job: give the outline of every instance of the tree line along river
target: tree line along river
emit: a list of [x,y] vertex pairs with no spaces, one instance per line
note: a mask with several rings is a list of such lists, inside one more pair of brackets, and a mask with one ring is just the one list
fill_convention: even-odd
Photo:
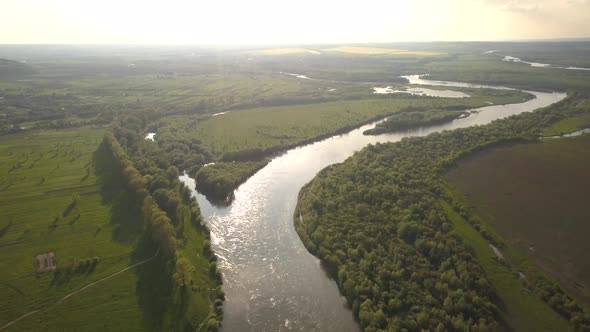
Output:
[[[359,327],[339,292],[336,284],[323,270],[318,259],[308,253],[297,235],[293,223],[293,216],[300,188],[308,182],[323,168],[343,161],[357,151],[369,144],[398,141],[405,137],[422,136],[441,131],[487,124],[494,120],[548,106],[565,98],[567,94],[527,91],[536,97],[531,100],[517,104],[488,106],[473,110],[471,115],[445,124],[374,136],[366,136],[361,133],[373,127],[376,123],[363,126],[342,135],[338,135],[315,143],[292,149],[275,158],[236,190],[233,202],[228,206],[215,206],[195,190],[194,180],[185,175],[180,179],[191,188],[198,201],[203,215],[211,231],[212,246],[219,258],[219,265],[223,274],[225,295],[223,331],[286,331],[291,330],[314,331],[358,331]],[[457,82],[433,81],[417,75],[406,76],[411,84],[456,87],[509,89],[505,87],[484,86]]]

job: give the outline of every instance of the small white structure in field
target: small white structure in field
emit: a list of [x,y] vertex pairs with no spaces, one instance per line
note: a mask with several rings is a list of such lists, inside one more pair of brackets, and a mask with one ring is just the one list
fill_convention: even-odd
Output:
[[50,252],[48,253],[40,254],[36,256],[37,269],[35,270],[38,272],[52,272],[56,270],[57,266],[56,258],[54,252]]

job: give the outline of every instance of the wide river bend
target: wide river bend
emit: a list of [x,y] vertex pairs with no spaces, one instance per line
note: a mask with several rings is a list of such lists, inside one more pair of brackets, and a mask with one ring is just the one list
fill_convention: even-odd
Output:
[[[375,123],[315,143],[292,149],[275,158],[235,191],[235,197],[231,205],[225,207],[212,205],[204,196],[195,191],[194,181],[187,176],[180,177],[192,190],[197,199],[204,217],[211,231],[212,247],[220,259],[219,265],[222,272],[226,297],[224,308],[223,331],[358,331],[359,328],[339,291],[335,282],[329,278],[321,267],[320,262],[305,249],[294,228],[293,215],[300,189],[322,169],[329,165],[341,162],[367,145],[379,142],[395,142],[410,136],[423,136],[435,132],[486,124],[494,120],[544,107],[559,101],[567,96],[562,93],[549,93],[528,91],[537,98],[518,104],[489,106],[477,109],[468,117],[455,120],[447,124],[376,136],[363,136],[363,131],[374,127]],[[444,86],[448,87],[507,88],[477,85],[455,82],[431,81],[416,75],[407,76],[411,84]]]

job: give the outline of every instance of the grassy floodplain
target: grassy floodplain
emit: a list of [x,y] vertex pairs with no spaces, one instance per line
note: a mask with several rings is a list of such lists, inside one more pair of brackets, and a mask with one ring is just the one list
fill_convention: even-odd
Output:
[[[196,325],[207,316],[209,311],[209,263],[201,254],[205,238],[188,224],[185,228],[186,245],[185,254],[194,264],[196,276],[195,282],[201,290],[186,298],[184,306],[178,306],[179,295],[172,289],[170,280],[160,277],[163,263],[157,255],[154,260],[103,281],[60,302],[63,297],[91,283],[155,255],[155,248],[142,247],[143,223],[141,212],[136,210],[133,198],[129,195],[115,169],[110,166],[108,158],[97,149],[103,137],[104,129],[83,128],[57,131],[33,131],[0,137],[0,296],[4,305],[0,307],[0,326],[34,310],[39,311],[9,327],[7,331],[75,330],[80,331],[113,330],[136,330],[159,331],[179,328],[188,320],[194,320]],[[36,254],[55,252],[59,272],[36,273],[34,259]],[[98,263],[88,266],[85,261],[96,257]]]
[[[0,137],[2,182],[0,196],[1,243],[15,243],[0,247],[1,277],[0,291],[3,302],[0,326],[34,309],[42,308],[56,301],[67,294],[93,281],[122,269],[132,263],[133,244],[138,235],[130,232],[119,232],[120,228],[112,220],[111,204],[104,202],[100,192],[99,180],[94,171],[92,155],[102,138],[103,130],[95,129],[34,132]],[[136,329],[141,327],[142,313],[138,306],[128,305],[135,300],[135,277],[132,272],[113,279],[72,299],[78,301],[79,306],[69,307],[68,303],[18,323],[12,329],[46,330],[56,326],[75,328],[79,319],[87,321],[85,325],[88,330],[120,326]],[[72,264],[77,260],[99,257],[99,261],[92,273],[76,273],[68,281],[57,278],[54,273],[35,273],[34,255],[51,251],[56,252],[58,267]],[[96,316],[102,310],[120,312],[107,321],[97,321]],[[111,300],[91,311],[87,304],[98,304],[94,295],[109,296]],[[75,195],[79,196],[79,201],[70,212],[66,213]],[[63,308],[68,308],[69,315],[58,314]],[[138,220],[128,220],[132,223]]]
[[[562,139],[546,139],[536,144],[524,144],[494,149],[480,153],[460,162],[457,168],[452,171],[446,176],[450,183],[466,196],[468,203],[477,214],[523,254],[536,263],[584,301],[590,304],[590,265],[585,254],[590,251],[587,235],[590,229],[586,190],[590,187],[590,177],[587,172],[590,167],[590,136],[586,135],[581,137]],[[511,259],[517,264],[522,261],[516,253]],[[520,268],[526,270],[526,265]]]
[[409,107],[437,108],[454,106],[474,108],[485,106],[490,102],[496,104],[515,103],[528,99],[531,95],[515,91],[506,91],[500,94],[496,91],[486,92],[473,92],[472,97],[459,99],[409,96],[394,96],[383,98],[330,102],[315,104],[259,108],[227,113],[204,120],[188,116],[173,116],[162,120],[157,128],[158,134],[165,139],[175,137],[198,138],[216,155],[240,151],[257,150],[291,146],[346,129],[352,128],[369,121],[387,116]]
[[141,110],[154,112],[161,115],[179,113],[204,114],[229,108],[251,107],[265,102],[272,103],[274,99],[288,100],[309,99],[311,94],[316,98],[324,98],[334,94],[324,89],[320,91],[316,87],[319,83],[303,85],[296,79],[284,75],[259,73],[259,75],[237,74],[178,74],[174,72],[157,72],[147,75],[126,67],[127,75],[98,78],[89,74],[66,79],[49,76],[38,76],[32,81],[0,82],[0,110],[5,114],[0,124],[12,124],[28,128],[49,128],[67,125],[72,126],[95,124],[108,124],[120,111]]
[[590,115],[584,115],[580,116],[574,117],[564,119],[559,121],[548,128],[544,129],[543,134],[545,136],[557,136],[573,132],[590,127]]

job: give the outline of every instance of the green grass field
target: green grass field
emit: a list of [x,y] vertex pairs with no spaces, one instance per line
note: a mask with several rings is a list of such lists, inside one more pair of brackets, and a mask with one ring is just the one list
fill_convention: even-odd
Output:
[[[167,267],[159,258],[115,276],[85,290],[58,304],[60,299],[90,283],[154,255],[154,250],[140,247],[143,226],[140,212],[134,209],[135,204],[114,175],[116,170],[107,167],[96,173],[97,164],[105,165],[99,154],[95,154],[104,133],[103,129],[84,128],[75,130],[35,131],[0,137],[0,299],[0,327],[26,313],[38,309],[42,310],[9,327],[7,331],[75,330],[79,331],[114,330],[126,331],[149,330],[156,331],[179,328],[182,321],[203,321],[209,310],[209,295],[208,260],[201,255],[204,237],[190,225],[186,226],[187,243],[184,254],[192,261],[197,270],[195,284],[198,291],[192,293],[180,304],[182,296],[172,288],[169,277],[161,272]],[[36,273],[35,255],[54,251],[60,272]],[[94,269],[64,273],[68,265],[98,256],[98,263]]]
[[288,106],[258,108],[232,112],[202,120],[191,116],[173,116],[162,119],[157,129],[158,135],[165,138],[182,137],[199,139],[215,154],[220,155],[224,153],[255,149],[265,149],[278,146],[287,146],[300,143],[322,135],[333,133],[343,128],[355,127],[372,119],[380,118],[399,111],[407,107],[441,108],[447,106],[468,106],[474,108],[488,105],[487,101],[500,104],[521,102],[530,96],[524,93],[509,91],[502,93],[483,90],[469,98],[458,99],[442,98],[428,98],[412,96],[393,96],[388,98],[355,100]]
[[590,127],[590,115],[580,115],[582,116],[571,117],[558,121],[548,128],[544,129],[543,134],[545,136],[557,136],[577,131],[586,128]]
[[[111,204],[104,204],[92,162],[92,155],[102,138],[103,131],[98,129],[34,132],[0,137],[0,169],[1,173],[0,216],[2,231],[0,241],[4,243],[19,242],[13,245],[0,247],[0,278],[2,282],[0,289],[4,303],[1,307],[2,317],[1,325],[29,311],[49,304],[90,282],[126,267],[132,262],[131,255],[136,238],[134,234],[123,234],[117,241],[117,226],[111,223]],[[35,273],[34,255],[51,251],[55,252],[59,268],[78,260],[97,256],[100,260],[92,273],[75,274],[68,282],[56,278],[54,273]],[[129,278],[120,278],[108,282],[117,284],[116,288],[135,288]],[[79,195],[79,203],[68,215],[63,215],[72,201],[73,195]],[[85,319],[90,312],[70,307],[78,319]],[[68,326],[67,317],[61,317],[61,326]],[[43,325],[33,324],[31,330],[44,329]],[[137,307],[134,316],[141,316],[141,312]],[[103,293],[116,294],[102,288]],[[13,328],[19,330],[19,324]],[[45,314],[51,315],[51,310]]]
[[587,172],[590,167],[590,158],[588,154],[590,147],[590,136],[586,135],[575,138],[561,139],[549,139],[537,144],[524,144],[500,148],[480,153],[459,163],[458,167],[450,172],[447,177],[451,184],[466,196],[468,203],[483,220],[494,228],[506,240],[517,249],[514,253],[514,261],[523,261],[520,256],[526,256],[555,278],[575,296],[588,304],[590,300],[590,265],[585,255],[590,249],[586,236],[590,230],[586,191],[590,184],[590,177]]

